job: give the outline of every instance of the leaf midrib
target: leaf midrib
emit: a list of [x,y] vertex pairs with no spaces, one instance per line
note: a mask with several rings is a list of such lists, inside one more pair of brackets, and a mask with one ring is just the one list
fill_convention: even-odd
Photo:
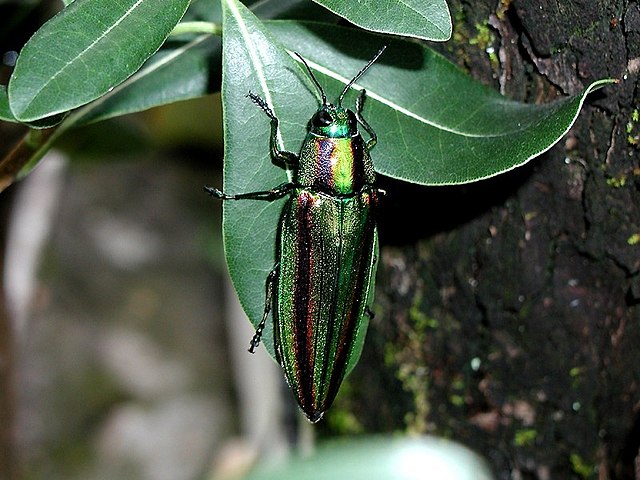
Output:
[[[226,2],[240,28],[241,34],[245,42],[252,63],[254,67],[267,105],[275,112],[273,103],[263,67],[256,50],[255,45],[248,30],[246,25],[243,20],[241,14],[234,3],[226,0]],[[280,131],[277,131],[277,138],[279,149],[284,149],[284,143]]]
[[23,113],[26,112],[43,90],[47,87],[71,65],[93,48],[98,43],[103,39],[115,28],[119,25],[141,4],[146,0],[137,0],[119,19],[110,26],[90,44],[82,50],[73,58],[66,62],[58,71],[53,74],[47,82],[43,83],[39,89],[35,93],[30,101],[23,110]]
[[[451,127],[442,125],[427,119],[395,103],[370,89],[367,89],[367,97],[374,99],[381,103],[406,116],[414,119],[422,123],[433,127],[439,130],[448,132],[457,135],[470,138],[494,138],[503,137],[518,132],[526,130],[529,126],[524,124],[519,128],[492,134],[487,133],[483,134],[476,134],[457,130]],[[333,70],[327,68],[310,60],[306,59],[310,67],[325,75],[346,84],[350,81]],[[352,87],[358,90],[365,88],[356,83]]]

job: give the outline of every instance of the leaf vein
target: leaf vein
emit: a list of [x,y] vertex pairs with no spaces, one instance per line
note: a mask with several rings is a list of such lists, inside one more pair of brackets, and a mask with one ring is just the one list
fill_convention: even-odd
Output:
[[104,31],[90,44],[82,50],[74,57],[66,62],[60,69],[51,76],[48,82],[42,84],[41,88],[33,95],[34,100],[46,86],[52,82],[72,64],[77,61],[103,39],[129,16],[145,0],[137,0],[121,17]]
[[[228,1],[227,4],[231,10],[237,22],[246,45],[248,53],[255,68],[261,88],[265,98],[264,99],[275,114],[275,110],[268,85],[266,80],[266,76],[255,45],[251,38],[251,35],[245,23],[242,18],[241,14],[237,7],[233,1]],[[280,133],[278,131],[277,136],[278,145],[280,149],[284,149],[284,143]]]

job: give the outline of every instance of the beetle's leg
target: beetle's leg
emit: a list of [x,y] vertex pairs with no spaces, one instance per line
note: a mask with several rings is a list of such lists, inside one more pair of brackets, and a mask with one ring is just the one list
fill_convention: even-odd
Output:
[[[370,309],[368,305],[364,307],[366,308],[365,309],[364,312],[371,321],[375,316],[375,313]],[[374,262],[375,264],[375,259]]]
[[361,124],[366,132],[372,137],[367,141],[366,145],[368,150],[370,150],[376,145],[377,141],[377,136],[375,132],[362,115],[363,104],[366,97],[366,90],[362,89],[356,100],[356,113],[355,111],[356,118]]
[[278,199],[284,196],[297,185],[290,182],[285,182],[270,190],[238,194],[228,194],[212,187],[204,186],[203,190],[213,197],[223,200],[237,200],[246,199],[272,201]]
[[298,163],[298,156],[292,152],[280,149],[278,145],[279,121],[272,110],[264,100],[256,94],[250,92],[246,95],[271,119],[271,127],[270,150],[273,158],[282,161],[287,167],[295,167]]
[[263,315],[260,322],[257,327],[254,335],[250,343],[250,347],[248,351],[255,354],[255,350],[260,344],[263,331],[265,327],[267,318],[271,308],[273,297],[273,289],[275,282],[278,269],[278,263],[277,265],[272,269],[267,278],[266,285],[266,294]]

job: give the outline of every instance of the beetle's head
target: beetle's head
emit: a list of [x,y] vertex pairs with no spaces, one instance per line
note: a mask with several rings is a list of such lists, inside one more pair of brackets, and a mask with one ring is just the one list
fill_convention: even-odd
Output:
[[345,138],[354,136],[358,133],[357,120],[354,112],[339,105],[335,106],[331,104],[323,104],[310,121],[309,129],[311,133],[320,136],[334,138]]
[[328,103],[325,93],[310,67],[300,54],[295,53],[305,66],[312,80],[320,92],[322,99],[322,105],[313,117],[310,122],[309,128],[310,132],[319,136],[324,136],[334,138],[344,138],[353,136],[358,133],[357,124],[357,118],[353,111],[342,107],[342,100],[349,89],[369,68],[378,58],[386,48],[384,45],[377,53],[347,84],[341,93],[339,97],[336,105]]

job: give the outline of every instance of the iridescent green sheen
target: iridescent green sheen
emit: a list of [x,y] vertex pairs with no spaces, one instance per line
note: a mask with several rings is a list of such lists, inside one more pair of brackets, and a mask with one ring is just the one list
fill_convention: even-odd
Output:
[[328,104],[321,107],[311,120],[311,128],[301,149],[295,186],[281,218],[278,255],[279,267],[276,280],[275,343],[280,364],[299,405],[311,421],[317,421],[334,400],[352,355],[356,336],[366,309],[376,238],[375,213],[378,191],[375,186],[375,172],[368,148],[358,130],[355,113],[345,108]]
[[353,137],[343,138],[337,138],[319,137],[310,133],[303,145],[300,157],[315,160],[306,162],[301,160],[296,181],[301,185],[332,193],[336,195],[347,195],[359,191],[364,185],[375,183],[375,172],[363,139],[359,134]]
[[275,338],[279,361],[283,368],[288,382],[301,408],[311,421],[317,421],[334,400],[352,354],[354,341],[365,310],[371,276],[376,232],[373,211],[377,202],[377,189],[366,187],[356,194],[345,198],[338,198],[324,193],[302,188],[295,189],[285,208],[281,224],[279,257],[280,265],[276,286]]

